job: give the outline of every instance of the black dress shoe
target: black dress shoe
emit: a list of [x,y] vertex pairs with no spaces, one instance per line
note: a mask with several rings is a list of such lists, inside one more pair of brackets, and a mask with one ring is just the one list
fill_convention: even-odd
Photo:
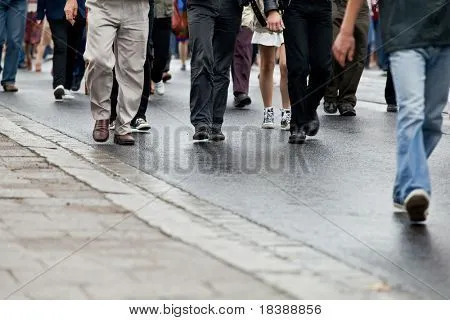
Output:
[[315,110],[311,117],[311,119],[304,127],[305,134],[309,136],[313,136],[317,135],[318,132],[320,127],[320,123],[317,112]]
[[209,139],[216,142],[225,140],[225,136],[221,130],[221,127],[213,125]]
[[337,107],[339,111],[341,116],[356,116],[356,110],[355,112],[354,106],[348,103],[344,103]]
[[302,126],[301,128],[294,128],[294,130],[291,130],[291,134],[289,138],[289,143],[292,144],[304,144],[306,139],[306,135],[304,130]]
[[234,107],[239,108],[243,108],[251,104],[251,99],[248,95],[244,93],[239,93],[241,94],[236,95],[234,99]]
[[197,125],[195,128],[195,132],[193,136],[193,140],[201,141],[205,140],[209,140],[210,137],[209,128],[207,125]]

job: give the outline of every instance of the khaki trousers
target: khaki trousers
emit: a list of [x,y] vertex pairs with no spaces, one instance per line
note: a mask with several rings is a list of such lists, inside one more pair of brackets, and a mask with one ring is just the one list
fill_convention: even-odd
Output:
[[148,30],[149,26],[148,22],[149,4],[148,0],[87,0],[86,4],[88,8],[88,21],[87,45],[84,57],[88,64],[86,71],[86,79],[87,89],[90,95],[92,115],[95,120],[105,120],[110,118],[111,108],[110,98],[113,81],[113,68],[115,70],[119,88],[115,134],[123,135],[131,132],[130,124],[139,107],[143,88],[144,76],[144,66],[147,48]]

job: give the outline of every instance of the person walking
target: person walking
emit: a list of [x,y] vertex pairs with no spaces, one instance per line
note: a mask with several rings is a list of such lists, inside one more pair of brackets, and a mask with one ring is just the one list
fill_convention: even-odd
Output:
[[[118,96],[117,117],[115,125],[114,143],[121,145],[134,145],[135,141],[131,133],[131,128],[130,124],[138,110],[143,89],[144,77],[144,66],[146,58],[149,29],[148,19],[149,9],[149,0],[112,0],[104,1],[88,0],[86,4],[88,8],[89,22],[86,50],[84,57],[87,62],[86,75],[86,81],[91,103],[91,109],[95,124],[93,132],[93,139],[98,142],[106,142],[109,137],[109,123],[111,111],[111,102],[110,97],[112,89],[114,68],[119,86]],[[67,0],[66,11],[69,21],[74,21],[78,9],[76,0]]]
[[74,98],[70,93],[72,86],[74,66],[77,55],[83,55],[76,51],[81,45],[84,29],[86,25],[86,17],[85,0],[77,0],[77,5],[78,11],[75,19],[70,24],[66,19],[66,15],[64,11],[66,0],[38,0],[38,13],[37,18],[40,22],[46,17],[49,23],[51,29],[54,46],[53,67],[53,93],[56,101],[61,101]]
[[151,72],[151,78],[155,86],[155,91],[157,95],[165,95],[165,86],[163,80],[163,74],[170,57],[170,39],[172,28],[173,0],[155,0],[155,8],[152,37],[153,43],[153,64]]
[[[147,121],[146,113],[148,108],[150,93],[151,74],[153,58],[153,40],[152,40],[155,12],[154,14],[155,0],[148,0],[149,4],[149,12],[148,17],[149,31],[148,33],[146,59],[144,65],[144,80],[141,98],[138,110],[130,124],[132,132],[146,132],[151,129],[151,125]],[[117,80],[115,72],[113,72],[113,84],[110,98],[111,104],[111,112],[109,130],[115,130],[115,122],[117,118],[117,110],[119,90],[119,84]]]
[[[282,32],[273,32],[260,24],[256,18],[254,20],[255,30],[253,35],[252,44],[258,44],[260,56],[260,70],[259,83],[264,105],[264,116],[262,126],[263,129],[275,129],[275,122],[274,124],[275,113],[273,103],[274,79],[274,72],[277,56],[277,50],[279,50],[279,65],[281,78],[280,81],[280,88],[282,104],[281,113],[281,130],[290,130],[291,113],[289,95],[287,85],[287,75],[286,56],[284,44],[284,38]],[[263,0],[258,0],[258,6],[263,7]]]
[[[241,23],[243,0],[190,0],[188,8],[188,17],[191,42],[192,46],[191,69],[191,85],[190,98],[191,122],[195,129],[193,140],[206,140],[221,141],[226,138],[222,132],[223,118],[227,103],[227,97],[230,80],[229,74],[233,56],[236,39]],[[275,0],[264,0],[264,10],[267,16],[267,22],[270,30],[280,32],[284,26]]]
[[249,83],[252,64],[252,54],[253,48],[252,44],[254,15],[251,6],[246,6],[243,11],[241,27],[237,37],[235,47],[231,69],[233,83],[234,103],[234,107],[239,108],[243,108],[251,104],[251,99],[248,94],[249,90]]
[[[385,50],[388,54],[399,108],[397,119],[397,171],[393,193],[394,206],[406,210],[412,223],[426,221],[430,204],[431,190],[430,176],[427,160],[431,155],[442,136],[443,111],[446,105],[450,84],[450,28],[448,22],[450,18],[450,2],[445,0],[411,0],[406,2],[402,0],[379,1]],[[355,21],[363,0],[349,0],[346,14],[340,31],[333,48],[334,55],[341,65],[354,59],[355,40],[353,34]]]
[[[353,61],[342,67],[333,59],[332,78],[325,91],[324,98],[324,111],[329,114],[335,114],[338,110],[341,116],[356,116],[355,106],[357,101],[356,94],[361,77],[364,70],[367,51],[367,47],[369,27],[369,7],[367,1],[364,1],[362,8],[357,18],[354,32],[355,40],[355,52]],[[333,13],[333,34],[335,38],[339,32],[345,13],[347,0],[333,0],[332,15]]]
[[320,126],[317,109],[324,95],[325,89],[330,79],[332,65],[331,61],[332,31],[332,6],[330,0],[291,0],[285,9],[283,17],[285,25],[284,35],[286,50],[288,77],[288,87],[292,110],[289,143],[296,144],[304,144],[307,136],[313,136],[317,134]]
[[189,44],[189,34],[188,21],[187,0],[174,0],[177,5],[176,9],[178,14],[181,19],[182,28],[176,31],[176,38],[178,45],[179,57],[181,61],[181,70],[186,72],[186,62],[188,58],[189,48],[188,50]]
[[41,38],[39,43],[37,47],[36,56],[35,71],[37,72],[41,72],[42,70],[42,63],[46,49],[51,45],[52,39],[52,35],[49,23],[48,23],[47,19],[43,19],[45,20],[40,24],[43,25],[41,34]]
[[16,85],[16,78],[19,62],[19,54],[22,49],[22,44],[24,39],[27,11],[27,0],[2,0],[0,3],[0,48],[2,48],[6,39],[7,44],[1,84],[5,92],[17,92],[18,88]]
[[37,0],[28,0],[28,4],[24,43],[25,41],[25,62],[28,70],[32,71],[33,67],[33,54],[37,45],[40,43],[42,30],[42,24],[37,22]]

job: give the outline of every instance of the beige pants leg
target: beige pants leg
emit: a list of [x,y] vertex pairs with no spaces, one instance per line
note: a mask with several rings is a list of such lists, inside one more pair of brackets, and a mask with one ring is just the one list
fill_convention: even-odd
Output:
[[[116,74],[119,85],[119,91],[116,126],[116,134],[121,135],[131,132],[130,124],[138,109],[143,88],[144,74],[143,66],[145,62],[148,33],[148,17],[149,7],[148,0],[88,0],[87,5],[89,9],[88,15],[89,23],[86,52],[84,57],[88,64],[86,75],[87,88],[90,94],[91,110],[95,120],[105,120],[110,118],[111,104],[110,98],[113,80],[113,68],[115,67]],[[113,44],[115,48],[113,53]]]

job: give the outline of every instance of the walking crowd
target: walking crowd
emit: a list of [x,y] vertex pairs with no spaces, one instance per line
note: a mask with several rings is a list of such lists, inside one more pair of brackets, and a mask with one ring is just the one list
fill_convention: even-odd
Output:
[[[356,94],[364,69],[376,66],[386,74],[385,98],[388,112],[397,112],[397,173],[393,194],[394,206],[407,211],[412,221],[424,221],[428,212],[431,190],[427,161],[441,138],[442,113],[447,105],[450,83],[450,0],[443,0],[167,0],[0,0],[0,43],[6,47],[2,83],[5,92],[17,92],[16,80],[17,68],[23,65],[31,71],[36,58],[35,71],[41,72],[43,57],[53,41],[53,92],[56,102],[75,98],[71,91],[78,91],[84,78],[94,120],[93,139],[99,143],[109,140],[110,131],[114,131],[114,143],[121,145],[134,145],[133,131],[146,131],[152,128],[145,117],[151,93],[166,95],[165,81],[170,80],[171,38],[176,39],[183,72],[190,55],[190,119],[195,131],[193,140],[225,141],[222,129],[227,104],[231,70],[235,108],[245,108],[253,102],[249,94],[250,71],[254,62],[259,65],[259,85],[264,108],[263,129],[274,129],[277,110],[280,114],[280,129],[290,131],[289,144],[302,144],[319,132],[320,124],[317,110],[322,101],[324,113],[356,117]],[[274,72],[277,65],[280,71],[281,106],[274,106]]]

